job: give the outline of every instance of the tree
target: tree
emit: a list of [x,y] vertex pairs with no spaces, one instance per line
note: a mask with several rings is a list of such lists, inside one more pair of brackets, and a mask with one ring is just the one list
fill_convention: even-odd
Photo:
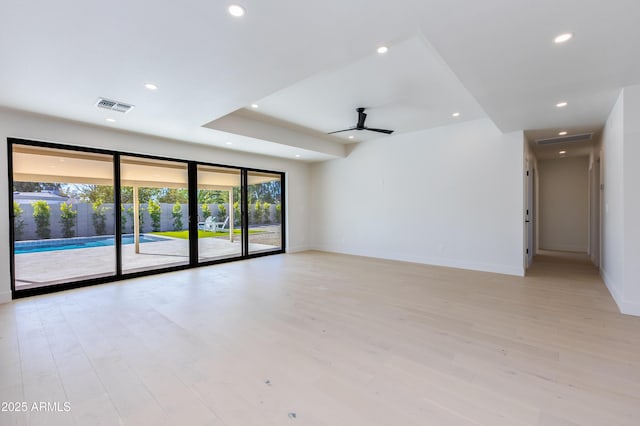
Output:
[[280,224],[281,222],[281,205],[282,204],[278,203],[275,208],[275,219],[276,223]]
[[266,223],[270,223],[271,209],[271,204],[266,202],[265,201],[262,205],[263,215],[263,222]]
[[161,208],[159,203],[156,200],[152,199],[148,201],[148,207],[147,209],[151,218],[152,222],[152,228],[154,232],[159,232],[161,225]]
[[182,207],[181,205],[177,200],[173,207],[172,211],[173,221],[173,225],[174,231],[179,231],[183,229],[182,214]]
[[40,239],[45,239],[50,238],[51,231],[50,230],[50,208],[46,201],[42,200],[37,200],[39,201],[35,201],[31,204],[33,208],[33,215],[36,225],[36,233]]
[[109,208],[103,205],[102,199],[99,199],[92,203],[93,214],[92,215],[92,219],[95,231],[97,235],[106,235],[106,212]]
[[253,215],[253,223],[261,223],[263,218],[262,207],[262,203],[261,205],[260,201],[256,201],[254,206]]
[[75,219],[78,213],[77,210],[73,210],[73,204],[64,202],[60,204],[61,213],[59,222],[62,226],[63,236],[65,238],[72,238],[75,234],[73,229],[75,225]]
[[218,205],[218,212],[220,219],[222,219],[226,218],[227,214],[227,210],[225,204],[222,203]]
[[24,225],[24,220],[22,219],[22,215],[24,211],[20,205],[17,201],[13,201],[13,210],[14,232],[14,237],[16,241],[22,238]]
[[205,203],[206,204],[202,204],[201,208],[204,219],[205,220],[212,215],[211,214],[211,213],[209,205]]

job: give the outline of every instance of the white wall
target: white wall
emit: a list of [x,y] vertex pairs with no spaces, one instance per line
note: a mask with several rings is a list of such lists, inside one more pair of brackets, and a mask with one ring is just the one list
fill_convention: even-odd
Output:
[[313,246],[322,250],[519,275],[523,275],[523,132],[516,132],[504,135],[488,120],[478,120],[455,125],[380,139],[357,145],[347,158],[312,165],[312,201],[313,210],[311,231]]
[[588,249],[589,215],[589,177],[588,173],[589,161],[588,156],[581,156],[544,160],[538,162],[540,188],[539,192],[540,216],[539,220],[540,232],[540,249],[580,252],[586,253]]
[[625,299],[628,311],[640,316],[640,86],[624,88],[624,152],[623,159],[624,203],[624,261]]
[[640,248],[638,244],[640,240],[640,192],[638,188],[640,181],[640,125],[637,120],[640,115],[640,85],[624,88],[606,123],[602,138],[604,179],[604,189],[603,193],[604,209],[602,221],[603,230],[602,241],[602,275],[608,288],[622,312],[640,316]]
[[611,293],[619,305],[624,298],[624,219],[623,210],[624,206],[623,161],[623,146],[624,124],[623,118],[624,106],[624,93],[622,93],[614,107],[605,125],[602,136],[603,154],[602,158],[604,175],[600,177],[605,189],[601,193],[603,198],[602,235],[601,273]]
[[281,171],[286,173],[287,217],[287,251],[297,251],[306,249],[309,245],[308,231],[310,172],[307,163],[214,148],[125,132],[121,132],[110,129],[8,110],[0,109],[0,170],[6,171],[0,175],[0,256],[0,303],[10,300],[10,280],[9,217],[8,202],[7,149],[6,138],[11,137],[117,150],[126,152],[157,155],[173,158]]

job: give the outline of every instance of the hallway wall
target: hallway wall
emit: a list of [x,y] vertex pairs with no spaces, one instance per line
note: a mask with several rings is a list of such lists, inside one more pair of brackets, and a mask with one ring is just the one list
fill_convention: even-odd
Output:
[[589,209],[588,184],[589,157],[585,156],[543,160],[538,162],[540,188],[540,215],[539,220],[541,249],[580,252],[588,252]]

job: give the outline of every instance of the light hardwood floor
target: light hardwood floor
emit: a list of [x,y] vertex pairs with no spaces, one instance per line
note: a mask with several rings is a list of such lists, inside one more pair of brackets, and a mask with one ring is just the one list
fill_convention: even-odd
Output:
[[0,412],[0,424],[213,425],[640,425],[640,318],[620,315],[594,267],[581,257],[540,255],[526,278],[315,252],[261,258],[24,299],[0,306],[0,401],[28,402],[71,402],[71,412],[30,412],[23,414]]

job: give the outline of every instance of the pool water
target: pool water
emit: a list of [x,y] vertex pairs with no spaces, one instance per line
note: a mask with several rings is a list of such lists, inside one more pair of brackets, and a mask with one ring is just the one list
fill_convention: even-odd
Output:
[[[31,241],[21,241],[15,242],[15,254],[19,254],[54,251],[59,250],[67,250],[83,248],[114,246],[115,237],[111,236],[100,236],[96,237],[85,237],[61,239],[54,239]],[[168,239],[156,236],[140,234],[140,243],[156,242],[161,241],[168,241]],[[122,245],[134,244],[134,235],[124,235],[122,238]]]

